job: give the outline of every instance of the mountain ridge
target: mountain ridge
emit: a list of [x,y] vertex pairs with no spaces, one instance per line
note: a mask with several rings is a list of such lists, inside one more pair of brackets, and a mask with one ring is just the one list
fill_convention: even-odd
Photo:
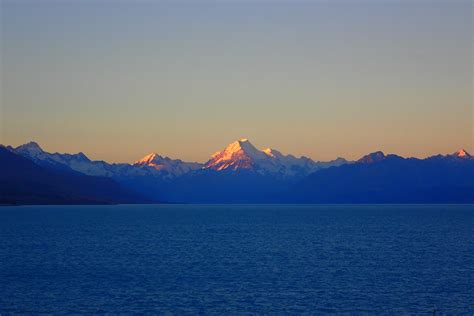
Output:
[[128,203],[146,203],[152,201],[137,193],[125,188],[121,185],[108,177],[90,176],[71,170],[50,168],[41,166],[35,163],[31,160],[13,152],[4,146],[0,146],[0,204],[105,204]]
[[76,154],[62,153],[50,153],[43,150],[38,143],[32,141],[15,148],[8,146],[10,150],[32,160],[40,165],[56,168],[68,168],[85,174],[112,177],[126,177],[149,176],[171,179],[196,171],[208,169],[218,171],[231,171],[238,172],[242,170],[248,170],[260,174],[273,174],[284,177],[301,177],[323,168],[348,163],[343,157],[335,160],[326,162],[316,161],[304,156],[285,155],[276,149],[266,148],[262,150],[257,149],[249,140],[244,138],[230,143],[222,150],[214,153],[207,162],[203,163],[184,161],[180,159],[173,159],[153,152],[130,164],[126,163],[109,163],[99,160],[90,160],[82,151]]
[[423,159],[415,158],[405,158],[395,155],[387,155],[377,152],[370,156],[379,158],[374,160],[361,159],[355,163],[344,165],[338,168],[330,168],[311,174],[282,195],[280,202],[291,203],[474,203],[474,159],[454,156],[452,154],[431,156]]
[[[425,158],[407,158],[378,151],[366,155],[355,161],[348,161],[342,158],[327,162],[314,161],[307,157],[296,157],[290,154],[286,155],[273,148],[258,149],[247,139],[240,139],[227,145],[224,149],[213,154],[205,164],[184,161],[163,156],[153,152],[131,164],[117,164],[91,160],[83,153],[71,154],[49,153],[42,150],[38,143],[32,142],[14,148],[10,146],[4,148],[16,155],[20,156],[45,169],[49,172],[73,173],[110,179],[119,184],[129,191],[137,192],[150,201],[166,201],[176,203],[384,203],[439,202],[474,201],[472,190],[474,158],[466,151],[462,149],[450,154],[432,156]],[[463,178],[455,179],[452,174]],[[18,170],[19,174],[24,174],[23,170]],[[3,183],[5,189],[8,184]]]
[[[199,168],[206,169],[213,169],[218,171],[229,168],[225,163],[223,167],[219,167],[223,161],[230,160],[234,154],[237,154],[236,160],[239,161],[239,154],[243,152],[244,158],[249,158],[257,161],[269,158],[282,159],[320,164],[323,166],[341,165],[345,163],[352,163],[356,162],[373,163],[387,158],[393,156],[406,159],[406,157],[390,154],[386,154],[381,151],[376,151],[368,154],[354,161],[350,161],[341,157],[328,161],[316,161],[308,157],[304,156],[297,157],[291,154],[285,155],[279,150],[272,148],[257,149],[247,138],[243,138],[228,144],[223,150],[218,151],[211,155],[210,159],[203,163],[184,161],[180,159],[175,159],[152,152],[137,160],[132,163],[111,163],[101,160],[91,160],[82,151],[75,154],[54,152],[52,153],[44,151],[38,143],[33,141],[15,147],[2,145],[11,151],[38,162],[42,161],[67,164],[68,160],[73,160],[94,163],[105,163],[109,165],[122,166],[129,166],[150,167],[158,171],[172,169],[166,164],[183,164],[188,166],[189,171],[198,170]],[[427,159],[440,156],[445,157],[469,159],[474,159],[474,157],[464,149],[460,149],[452,153],[443,155],[441,154],[416,159]],[[229,166],[234,166],[230,161]],[[249,166],[243,165],[244,169]]]
[[[277,174],[283,176],[303,176],[311,173],[319,169],[331,166],[333,161],[327,162],[316,162],[309,158],[303,156],[298,158],[292,155],[285,155],[276,149],[268,148],[261,150],[257,149],[248,139],[244,138],[231,143],[222,150],[213,154],[210,159],[204,165],[203,169],[211,169],[216,171],[246,169],[262,174]],[[335,163],[339,165],[348,162],[342,158]]]

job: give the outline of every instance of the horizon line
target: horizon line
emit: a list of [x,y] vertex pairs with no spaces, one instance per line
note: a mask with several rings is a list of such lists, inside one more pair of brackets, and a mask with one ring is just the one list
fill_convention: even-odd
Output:
[[74,153],[68,152],[51,151],[45,150],[36,140],[31,140],[17,146],[11,145],[0,144],[0,146],[7,148],[16,148],[30,144],[36,145],[44,152],[52,154],[69,154],[73,155],[82,154],[92,161],[102,161],[114,164],[127,164],[132,165],[147,156],[155,154],[163,158],[167,158],[173,160],[179,160],[186,162],[204,164],[211,158],[213,154],[221,152],[231,144],[238,142],[248,142],[258,150],[262,152],[267,149],[277,150],[286,156],[290,155],[299,158],[305,157],[317,162],[325,162],[334,161],[338,159],[344,159],[349,162],[355,162],[369,155],[377,153],[382,153],[386,156],[393,155],[406,159],[412,158],[421,160],[441,155],[441,156],[452,155],[463,152],[469,155],[471,154],[465,148],[460,148],[452,152],[444,153],[440,153],[429,155],[423,157],[411,156],[404,156],[391,152],[386,152],[383,150],[376,150],[367,153],[354,160],[351,160],[341,156],[328,160],[318,160],[306,155],[297,156],[290,153],[284,153],[279,150],[272,147],[268,147],[261,149],[254,146],[248,138],[240,138],[227,144],[226,147],[209,155],[209,159],[203,162],[192,160],[183,160],[178,157],[172,157],[165,154],[161,154],[156,151],[151,151],[140,158],[130,162],[109,162],[108,160],[100,159],[90,159],[88,154],[82,151],[79,151]]

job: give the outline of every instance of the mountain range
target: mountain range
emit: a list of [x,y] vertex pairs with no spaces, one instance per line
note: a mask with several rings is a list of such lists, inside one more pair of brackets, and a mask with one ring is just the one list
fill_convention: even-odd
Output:
[[54,167],[43,167],[26,158],[0,146],[0,204],[97,204],[120,203],[144,203],[150,200],[128,188],[121,185],[110,178],[98,176],[89,176],[58,165]]
[[34,141],[17,147],[0,146],[0,203],[34,204],[121,203],[356,203],[474,203],[474,158],[463,149],[449,155],[438,155],[423,159],[403,157],[376,152],[367,155],[356,161],[351,161],[341,158],[326,162],[315,161],[307,157],[295,157],[270,148],[259,150],[248,139],[241,139],[231,143],[222,150],[214,153],[206,163],[188,162],[151,153],[131,164],[123,163],[118,164],[91,160],[84,154],[50,153],[45,151]]

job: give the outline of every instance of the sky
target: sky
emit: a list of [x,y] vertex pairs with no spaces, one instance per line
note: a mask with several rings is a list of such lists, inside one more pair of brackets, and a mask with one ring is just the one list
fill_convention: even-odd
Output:
[[211,154],[237,139],[247,138],[259,148],[271,147],[286,153],[308,156],[316,160],[328,160],[340,157],[355,159],[376,150],[408,156],[424,157],[439,153],[450,153],[462,148],[474,153],[473,68],[473,1],[436,1],[423,0],[345,1],[164,1],[84,0],[52,1],[0,0],[0,143],[15,146],[33,140],[51,152],[85,152],[90,158],[118,162],[132,162],[151,152],[185,160],[205,162]]

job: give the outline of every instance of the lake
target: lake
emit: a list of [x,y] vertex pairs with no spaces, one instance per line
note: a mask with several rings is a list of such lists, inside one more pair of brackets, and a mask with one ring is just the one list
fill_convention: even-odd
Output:
[[200,314],[255,313],[304,313],[397,314],[406,313],[473,314],[474,307],[474,205],[152,205],[119,205],[115,206],[24,206],[0,208],[0,314],[19,313],[152,313],[163,312]]

